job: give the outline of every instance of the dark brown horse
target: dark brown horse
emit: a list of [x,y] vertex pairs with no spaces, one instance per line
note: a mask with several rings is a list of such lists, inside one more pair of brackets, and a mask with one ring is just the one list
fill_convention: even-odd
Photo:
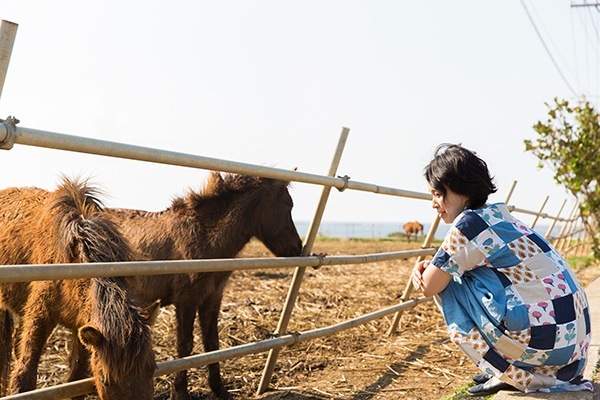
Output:
[[414,222],[408,222],[404,224],[403,228],[405,232],[408,241],[410,241],[412,235],[416,236],[415,237],[415,240],[417,240],[419,234],[423,234],[423,225],[416,221],[412,221]]
[[[213,172],[201,192],[190,191],[184,198],[176,198],[168,209],[158,212],[150,212],[120,209],[105,209],[112,219],[130,241],[136,250],[148,258],[155,260],[234,258],[253,237],[259,238],[275,256],[298,256],[301,252],[302,243],[291,216],[293,202],[288,190],[289,182],[248,176]],[[196,312],[200,322],[204,350],[208,352],[219,349],[218,318],[223,292],[231,272],[213,272],[139,277],[131,277],[131,286],[139,297],[147,301],[160,300],[163,305],[175,304],[176,313],[178,357],[185,357],[191,354],[193,346],[193,329]],[[219,398],[231,398],[221,379],[219,363],[208,365],[208,385]],[[171,399],[189,400],[186,371],[177,373],[171,393]]]
[[[70,381],[88,376],[90,367],[95,386],[101,399],[153,399],[153,374],[156,368],[149,325],[158,311],[159,303],[142,310],[142,303],[131,299],[122,278],[97,278],[14,283],[0,283],[0,307],[2,314],[0,321],[2,359],[0,363],[0,376],[4,377],[1,389],[5,388],[10,363],[12,322],[18,320],[15,367],[10,380],[10,392],[19,393],[35,389],[39,361],[47,340],[56,325],[60,324],[71,330],[84,344],[72,346]],[[34,188],[10,188],[0,192],[0,265],[127,261],[135,258],[127,242],[113,223],[103,214],[94,189],[84,182],[65,179],[55,192]]]

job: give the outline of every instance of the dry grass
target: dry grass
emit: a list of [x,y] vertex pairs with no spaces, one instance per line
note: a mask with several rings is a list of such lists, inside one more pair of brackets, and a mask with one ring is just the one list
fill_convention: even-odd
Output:
[[[258,398],[271,400],[280,399],[300,400],[307,399],[439,399],[467,383],[478,370],[449,342],[441,315],[430,301],[404,313],[397,333],[389,338],[385,334],[392,318],[383,318],[333,336],[299,344],[281,351],[269,391]],[[305,331],[337,323],[397,303],[414,263],[413,259],[349,266],[327,266],[317,270],[308,268],[288,331]],[[222,348],[265,339],[275,330],[293,273],[291,269],[235,272],[225,292],[219,328]],[[222,362],[224,382],[237,399],[256,398],[256,391],[267,356],[263,353]],[[40,368],[39,387],[60,382],[67,368],[66,333],[59,329],[52,336]],[[363,254],[407,249],[410,245],[397,241],[324,241],[316,243],[314,252],[330,254]],[[172,307],[164,308],[154,329],[155,348],[158,361],[173,359],[175,355],[174,314]],[[190,391],[194,399],[213,399],[205,381],[205,369],[190,370]],[[170,376],[155,379],[155,399],[168,399]],[[271,255],[261,244],[252,241],[241,254],[245,257],[262,257]],[[196,326],[194,353],[202,352],[199,330]],[[597,275],[597,271],[579,271],[585,283]]]

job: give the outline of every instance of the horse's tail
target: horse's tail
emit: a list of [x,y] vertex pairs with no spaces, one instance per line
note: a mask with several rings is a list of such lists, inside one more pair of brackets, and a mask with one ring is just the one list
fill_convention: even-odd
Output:
[[73,180],[63,177],[63,182],[53,193],[53,199],[50,203],[50,211],[54,216],[55,237],[58,242],[56,247],[59,252],[56,258],[58,262],[96,262],[129,261],[134,259],[133,253],[129,244],[116,225],[102,213],[102,204],[98,198],[100,191],[89,184],[87,180],[77,179]]
[[14,320],[9,310],[5,309],[0,309],[0,396],[6,396],[9,381],[10,369],[9,367],[11,362],[14,327]]

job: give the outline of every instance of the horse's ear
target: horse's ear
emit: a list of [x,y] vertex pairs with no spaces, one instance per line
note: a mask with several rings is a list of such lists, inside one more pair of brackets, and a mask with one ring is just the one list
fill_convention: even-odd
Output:
[[146,323],[149,325],[154,325],[156,321],[160,311],[160,300],[156,300],[151,304],[144,309],[143,312],[144,317],[145,315]]
[[222,192],[224,185],[224,179],[222,175],[217,171],[211,171],[210,175],[205,184],[204,188],[201,192],[202,196],[205,197],[215,196]]
[[96,348],[100,346],[105,339],[101,332],[96,328],[90,325],[86,325],[81,327],[78,332],[78,336],[80,340],[85,346],[89,348],[91,347]]

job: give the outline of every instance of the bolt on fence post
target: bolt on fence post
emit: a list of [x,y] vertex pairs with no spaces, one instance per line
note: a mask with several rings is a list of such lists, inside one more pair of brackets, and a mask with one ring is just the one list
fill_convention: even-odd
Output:
[[12,22],[4,20],[0,20],[0,96],[1,96],[11,56],[12,50],[16,35],[18,25]]
[[[306,267],[296,267],[282,313],[277,328],[275,332],[275,336],[279,336],[286,331],[300,287]],[[317,236],[323,213],[331,190],[331,186],[324,186],[322,192],[318,205],[302,249],[302,256],[306,256],[310,255],[315,240]],[[275,366],[280,350],[279,348],[272,348],[269,353],[257,391],[257,395],[265,392],[269,386]],[[330,166],[329,176],[335,176],[349,132],[349,128],[343,127],[340,137],[337,148]]]
[[[431,247],[436,232],[439,225],[440,219],[439,213],[438,215],[437,213],[422,246],[424,248]],[[390,336],[396,331],[401,317],[403,313],[403,309],[395,313],[394,318],[387,332],[387,335]],[[402,294],[400,299],[400,303],[406,302],[412,292],[413,286],[411,277],[410,275],[408,281]],[[418,256],[415,264],[423,260],[423,256]]]

